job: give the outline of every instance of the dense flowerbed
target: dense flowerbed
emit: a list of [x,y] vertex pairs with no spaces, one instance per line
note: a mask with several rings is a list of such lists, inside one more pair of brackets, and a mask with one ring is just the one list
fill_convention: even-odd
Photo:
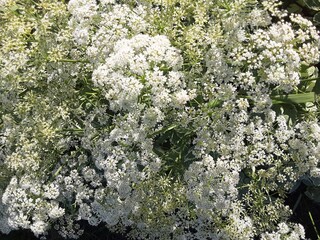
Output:
[[316,65],[319,61],[320,40],[316,29],[310,21],[297,14],[291,14],[281,8],[278,0],[253,0],[99,0],[0,0],[0,224],[0,231],[5,234],[18,229],[30,229],[36,237],[43,237],[54,228],[64,238],[77,238],[83,234],[80,222],[87,221],[91,226],[105,225],[108,229],[134,239],[303,239],[306,234],[302,225],[290,222],[292,211],[285,203],[286,197],[300,179],[317,179],[320,175],[320,137],[319,114],[316,95],[320,90]]

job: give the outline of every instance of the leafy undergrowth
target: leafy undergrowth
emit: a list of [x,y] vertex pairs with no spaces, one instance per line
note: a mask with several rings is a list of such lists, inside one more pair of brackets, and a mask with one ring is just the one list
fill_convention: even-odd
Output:
[[[288,204],[293,211],[293,214],[291,218],[291,221],[302,224],[304,226],[306,234],[306,238],[314,240],[320,239],[320,186],[318,180],[320,179],[315,179],[318,181],[312,181],[304,179],[303,182],[301,179],[300,183],[296,184],[296,189],[289,194],[286,199],[286,204]],[[316,25],[318,30],[320,29],[320,1],[316,0],[283,0],[283,7],[289,11],[289,12],[298,13],[302,15],[310,20]],[[319,70],[320,63],[314,66]]]

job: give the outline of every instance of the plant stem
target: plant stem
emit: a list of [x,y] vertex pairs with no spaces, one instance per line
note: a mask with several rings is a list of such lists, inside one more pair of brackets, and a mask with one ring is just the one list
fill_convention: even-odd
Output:
[[320,79],[320,77],[316,77],[318,78],[313,78],[300,80],[300,82],[307,82],[311,81],[318,80]]
[[310,211],[308,211],[309,215],[311,221],[315,231],[318,239],[320,239],[320,236],[314,221],[312,215]]
[[60,59],[56,61],[58,62],[62,62],[77,63],[90,63],[90,61],[86,60],[81,60],[67,59]]

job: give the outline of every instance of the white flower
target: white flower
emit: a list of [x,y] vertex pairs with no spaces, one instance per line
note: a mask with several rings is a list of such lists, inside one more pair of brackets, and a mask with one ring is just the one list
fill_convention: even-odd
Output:
[[34,235],[38,237],[40,235],[45,233],[48,227],[48,223],[46,223],[42,221],[37,221],[33,223],[30,227],[31,231],[35,234]]
[[83,45],[87,44],[87,43],[89,39],[89,29],[84,27],[84,28],[80,26],[76,28],[73,34],[75,40],[79,45]]
[[97,6],[95,0],[70,0],[68,3],[68,9],[75,19],[80,22],[82,21],[86,21],[86,19],[89,19],[93,17],[96,13]]
[[115,0],[100,0],[100,4],[104,5],[113,4],[117,1]]
[[186,90],[183,89],[179,91],[180,92],[175,93],[175,99],[174,99],[178,106],[184,105],[190,100],[190,96],[188,94]]
[[51,185],[45,185],[44,187],[44,191],[43,196],[49,199],[56,199],[59,195],[60,193],[58,185],[57,185],[53,183],[49,184]]
[[53,219],[56,219],[62,217],[65,213],[65,209],[64,209],[60,207],[59,206],[58,202],[52,202],[51,207],[48,213],[48,216]]
[[2,7],[6,7],[4,6],[11,0],[1,0],[0,2],[0,6]]
[[280,230],[278,230],[280,234],[287,234],[290,230],[289,226],[285,223],[283,222],[282,222],[278,224],[278,229]]

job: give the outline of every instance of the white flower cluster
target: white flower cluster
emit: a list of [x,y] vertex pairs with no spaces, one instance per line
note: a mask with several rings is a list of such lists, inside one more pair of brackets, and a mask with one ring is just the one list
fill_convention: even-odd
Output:
[[44,185],[32,179],[27,179],[31,176],[23,176],[18,183],[17,177],[12,178],[5,192],[2,196],[2,203],[9,207],[5,210],[8,214],[6,223],[11,229],[26,228],[30,228],[33,233],[37,236],[42,235],[49,227],[49,221],[57,219],[61,217],[65,214],[65,209],[59,207],[59,202],[56,200],[59,195],[59,190],[57,185],[52,184],[48,185]]
[[[116,42],[123,39],[145,32],[148,27],[148,23],[144,20],[146,13],[146,11],[142,5],[140,5],[132,9],[127,5],[123,4],[118,4],[112,5],[101,1],[100,6],[103,10],[99,12],[99,21],[90,24],[90,22],[84,26],[77,24],[73,24],[73,33],[75,42],[84,41],[82,36],[78,36],[79,33],[86,32],[85,42],[89,42],[89,37],[91,43],[86,45],[86,53],[88,56],[88,60],[94,63],[96,62],[100,64],[104,61],[113,49]],[[70,19],[77,18],[77,11]]]
[[110,104],[110,109],[114,111],[125,110],[129,111],[137,107],[137,103],[142,103],[146,99],[150,99],[149,105],[157,109],[167,108],[169,106],[182,106],[191,99],[186,90],[183,80],[183,74],[177,70],[181,69],[182,59],[177,49],[171,47],[168,39],[164,36],[159,36],[151,37],[147,35],[138,34],[130,39],[123,39],[117,42],[114,47],[114,52],[107,58],[104,63],[94,70],[92,79],[95,85],[103,88],[103,91]]
[[[4,233],[19,229],[29,229],[37,236],[45,236],[52,227],[64,238],[78,238],[83,232],[79,222],[84,220],[94,227],[103,224],[111,230],[121,232],[133,239],[297,239],[306,237],[302,225],[289,223],[291,209],[284,204],[285,195],[299,178],[305,174],[320,177],[320,124],[314,112],[303,116],[296,114],[294,120],[284,106],[273,100],[288,101],[280,96],[292,97],[301,86],[301,66],[311,66],[319,61],[319,37],[311,22],[297,15],[279,9],[279,1],[235,0],[219,0],[210,2],[203,0],[159,1],[71,0],[66,3],[56,0],[38,0],[35,8],[28,0],[0,1],[0,23],[5,27],[0,33],[0,197],[0,231]],[[289,106],[304,108],[304,103],[300,100]]]
[[287,223],[282,222],[278,224],[277,230],[276,232],[268,233],[263,234],[261,237],[262,240],[284,239],[289,240],[297,240],[304,239],[305,237],[305,232],[303,227],[299,224],[292,224],[288,225]]

